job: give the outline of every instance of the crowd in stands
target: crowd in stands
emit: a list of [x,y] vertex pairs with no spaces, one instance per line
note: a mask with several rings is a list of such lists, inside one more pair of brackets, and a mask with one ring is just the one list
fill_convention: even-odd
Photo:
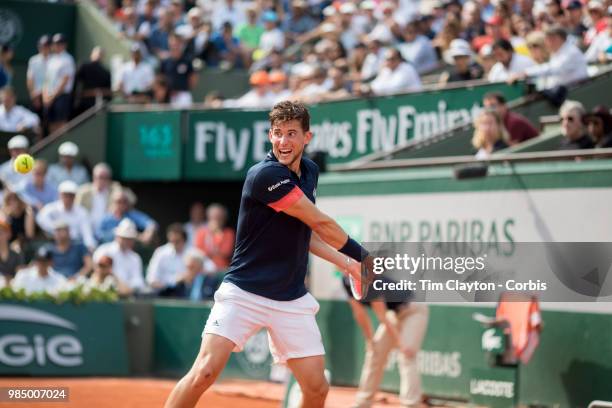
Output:
[[[174,223],[168,226],[163,237],[156,220],[136,208],[136,196],[132,190],[113,180],[111,168],[106,163],[99,163],[93,168],[91,181],[86,169],[77,162],[78,148],[73,142],[64,142],[58,148],[59,162],[50,164],[41,159],[37,160],[31,173],[25,175],[12,171],[14,158],[29,148],[28,141],[23,135],[16,135],[7,143],[12,158],[0,166],[0,179],[3,183],[0,213],[0,287],[9,286],[16,290],[24,289],[27,294],[42,292],[54,293],[82,284],[105,289],[113,288],[121,296],[155,296],[185,298],[195,300],[211,299],[231,259],[235,239],[233,230],[227,226],[227,211],[223,205],[213,203],[206,207],[200,202],[193,203],[187,223]],[[145,255],[152,252],[151,258]]]
[[[610,1],[597,0],[466,0],[397,0],[377,1],[255,0],[251,1],[223,0],[208,1],[192,0],[98,0],[100,6],[125,38],[134,42],[133,59],[122,68],[121,93],[130,101],[169,102],[180,108],[194,102],[190,92],[196,85],[196,71],[205,67],[249,69],[252,73],[250,80],[252,90],[240,98],[228,99],[218,92],[209,95],[204,102],[211,107],[267,107],[288,96],[308,102],[316,102],[353,96],[382,95],[420,90],[424,82],[445,84],[450,82],[483,79],[494,82],[530,79],[542,90],[565,85],[587,77],[587,63],[607,64],[612,60],[612,30]],[[140,80],[130,80],[135,71],[147,73]],[[166,91],[155,92],[155,86]]]

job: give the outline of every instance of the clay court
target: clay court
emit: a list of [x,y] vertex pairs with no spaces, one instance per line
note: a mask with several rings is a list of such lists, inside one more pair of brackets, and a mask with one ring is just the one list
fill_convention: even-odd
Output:
[[[108,408],[112,407],[141,408],[161,407],[176,381],[175,380],[159,379],[83,378],[1,378],[0,387],[69,387],[70,403],[45,402],[31,403],[0,403],[0,407],[11,407],[60,408],[65,407]],[[215,385],[198,403],[198,408],[278,408],[281,404],[285,390],[283,385],[274,383],[242,381],[226,381]],[[328,398],[326,408],[347,408],[353,403],[355,388],[333,387]],[[380,393],[375,408],[399,408],[397,396],[386,393]]]

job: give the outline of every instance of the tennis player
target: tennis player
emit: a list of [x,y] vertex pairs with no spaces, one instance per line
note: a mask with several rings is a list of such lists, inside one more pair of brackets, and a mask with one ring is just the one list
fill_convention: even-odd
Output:
[[361,261],[371,262],[364,248],[348,236],[332,218],[318,210],[314,204],[318,177],[318,166],[303,155],[305,147],[311,140],[312,134],[309,130],[310,115],[306,107],[298,102],[283,101],[274,106],[269,115],[270,124],[269,139],[272,144],[272,150],[263,161],[249,169],[243,188],[238,219],[236,248],[230,267],[214,297],[215,302],[204,329],[200,351],[190,371],[177,383],[166,403],[166,408],[194,407],[203,392],[211,386],[226,364],[232,351],[241,351],[250,337],[264,327],[268,330],[270,349],[275,363],[288,364],[303,392],[302,408],[323,407],[329,386],[324,375],[324,349],[315,316],[319,308],[318,302],[307,292],[304,282],[310,252],[336,265],[359,282],[361,277]]

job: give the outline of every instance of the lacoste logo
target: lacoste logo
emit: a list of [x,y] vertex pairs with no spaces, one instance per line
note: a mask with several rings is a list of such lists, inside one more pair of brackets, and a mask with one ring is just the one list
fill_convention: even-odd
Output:
[[282,185],[290,182],[290,179],[286,179],[268,187],[268,191],[272,191],[276,189],[277,188]]

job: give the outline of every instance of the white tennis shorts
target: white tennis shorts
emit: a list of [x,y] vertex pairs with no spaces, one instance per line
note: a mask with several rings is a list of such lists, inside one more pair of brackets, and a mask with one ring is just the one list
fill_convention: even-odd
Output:
[[223,282],[215,293],[214,298],[215,302],[203,331],[203,335],[209,333],[224,337],[235,343],[235,352],[241,351],[249,338],[263,328],[267,329],[270,348],[275,364],[284,364],[289,359],[321,355],[325,354],[320,332],[316,322],[315,316],[319,309],[319,304],[313,296],[308,293],[300,298],[290,301],[278,301],[266,298],[243,290],[231,283]]

